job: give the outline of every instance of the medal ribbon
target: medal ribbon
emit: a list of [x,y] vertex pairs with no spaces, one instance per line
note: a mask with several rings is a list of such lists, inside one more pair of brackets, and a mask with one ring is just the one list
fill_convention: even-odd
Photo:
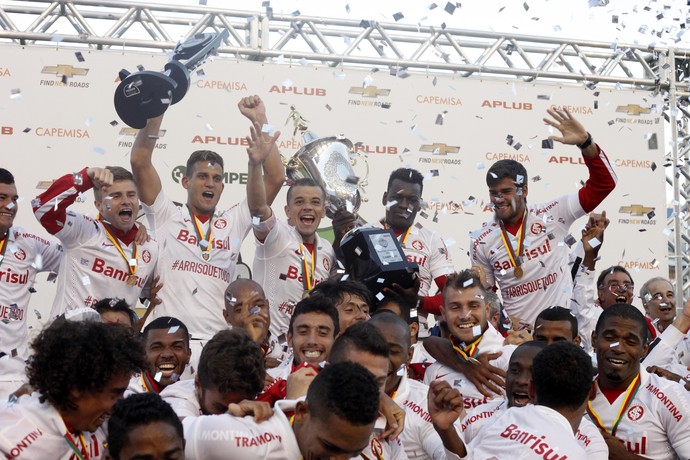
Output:
[[1,265],[4,258],[7,247],[7,243],[11,229],[10,227],[7,232],[5,236],[0,243],[0,265]]
[[479,344],[484,336],[482,334],[479,338],[463,349],[457,344],[456,344],[455,340],[451,335],[451,343],[454,349],[458,355],[466,361],[470,361],[470,358],[474,358],[478,353],[479,349]]
[[[639,373],[628,387],[626,391],[625,397],[617,415],[612,425],[610,433],[614,437],[616,432],[625,412],[634,399],[641,385],[641,377]],[[602,422],[598,414],[594,410],[590,400],[587,405],[587,411],[594,423],[601,429],[607,431]]]
[[[412,228],[412,226],[409,226],[407,230],[398,237],[398,239],[401,244],[401,245],[405,245],[406,242],[408,238]],[[382,223],[384,229],[388,229],[388,227],[384,220]]]
[[156,391],[156,386],[151,382],[149,377],[147,373],[145,371],[142,375],[142,379],[143,385],[147,392],[150,393],[158,394],[158,391]]
[[527,208],[525,208],[523,218],[517,234],[518,244],[517,256],[510,241],[504,224],[502,220],[498,219],[501,230],[501,235],[503,244],[507,251],[511,262],[514,268],[522,264],[517,263],[519,258],[523,256],[524,249],[525,227],[528,214]]
[[[201,248],[202,252],[210,250],[213,239],[212,230],[212,224],[213,216],[212,214],[209,220],[207,234],[202,238],[202,225],[198,218],[192,214],[191,210],[189,210],[190,217],[191,217],[193,222],[196,235],[199,243],[199,247]],[[206,248],[200,243],[205,240],[207,243]]]
[[78,459],[83,460],[89,460],[88,452],[86,448],[86,443],[83,434],[79,433],[80,442],[82,446],[82,450],[79,449],[69,433],[65,433],[64,437],[70,447],[76,455]]
[[311,270],[309,270],[309,265],[307,262],[307,255],[310,252],[303,246],[305,245],[300,244],[300,249],[302,256],[302,269],[303,287],[305,291],[309,291],[313,288],[314,284],[314,276],[315,270],[317,249],[315,244],[314,246],[314,250],[311,254]]
[[[114,236],[111,230],[106,222],[101,219],[105,232],[108,238],[113,244],[120,254],[125,261],[127,265],[130,275],[135,275],[137,270],[137,265],[131,265],[130,260],[126,255],[121,245],[119,240]],[[133,241],[134,247],[132,253],[132,259],[137,260],[139,252],[137,242]]]

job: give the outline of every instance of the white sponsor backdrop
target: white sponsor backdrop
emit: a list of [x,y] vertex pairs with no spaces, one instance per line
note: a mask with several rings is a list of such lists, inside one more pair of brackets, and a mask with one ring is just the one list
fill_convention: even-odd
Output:
[[[243,198],[246,168],[244,140],[249,124],[235,107],[241,97],[257,93],[264,99],[272,125],[282,131],[281,152],[290,157],[301,145],[287,120],[293,104],[319,136],[343,134],[359,146],[368,164],[369,175],[361,215],[370,222],[383,216],[381,198],[390,172],[397,167],[413,167],[425,174],[424,199],[431,205],[417,221],[443,234],[458,269],[468,267],[468,233],[492,217],[484,205],[489,200],[485,179],[487,169],[497,159],[510,158],[523,162],[529,173],[529,198],[533,203],[576,191],[588,174],[577,148],[556,143],[553,149],[542,149],[542,140],[553,134],[542,121],[549,106],[569,106],[611,158],[619,178],[618,187],[598,210],[606,210],[611,222],[598,268],[620,263],[630,269],[638,286],[649,277],[667,274],[663,122],[654,106],[662,101],[646,92],[625,89],[598,89],[542,83],[507,82],[428,75],[392,76],[386,71],[339,70],[284,63],[264,64],[218,58],[204,65],[202,74],[192,74],[192,85],[185,99],[168,110],[154,160],[168,194],[180,202],[186,199],[179,181],[180,167],[194,149],[212,149],[225,156],[227,177],[221,207],[227,207]],[[22,201],[16,223],[40,233],[44,232],[31,214],[30,200],[39,193],[38,184],[88,166],[121,165],[129,168],[129,150],[135,134],[118,119],[112,101],[119,69],[135,71],[138,64],[150,70],[161,70],[167,59],[162,55],[112,51],[82,51],[82,63],[71,49],[1,45],[4,67],[0,67],[0,165],[15,173]],[[40,282],[33,306],[48,309],[53,286]],[[76,208],[95,214],[91,193]],[[246,241],[243,250],[244,260],[251,260],[253,243]],[[366,162],[359,158],[354,169],[364,178]],[[280,217],[285,200],[284,190],[274,206]],[[584,220],[572,228],[576,238]],[[651,136],[655,136],[657,148],[650,148]],[[512,147],[505,139],[512,135]]]

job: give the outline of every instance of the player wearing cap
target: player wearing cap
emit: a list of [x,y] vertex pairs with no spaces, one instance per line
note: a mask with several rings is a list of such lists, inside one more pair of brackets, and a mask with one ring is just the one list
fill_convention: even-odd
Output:
[[[47,190],[31,202],[35,216],[47,231],[59,238],[65,251],[60,265],[56,292],[50,316],[54,318],[72,308],[95,305],[102,298],[122,298],[132,307],[136,306],[145,286],[151,282],[158,256],[158,244],[154,241],[137,242],[139,227],[136,223],[136,216],[139,209],[139,199],[135,182],[131,173],[122,167],[109,166],[104,168],[88,167],[74,174],[67,174],[55,181]],[[93,187],[95,202],[99,215],[97,219],[67,209],[79,196]]]
[[[158,269],[163,287],[158,294],[162,302],[150,316],[149,321],[161,316],[177,317],[186,324],[192,337],[193,361],[200,355],[203,341],[210,339],[216,332],[227,327],[223,315],[223,295],[226,287],[232,281],[242,241],[251,229],[253,201],[263,187],[252,179],[252,175],[248,176],[246,200],[224,211],[216,209],[224,187],[224,161],[218,153],[206,150],[195,151],[188,159],[185,176],[180,180],[187,193],[186,205],[176,206],[162,189],[161,180],[151,160],[162,118],[149,119],[146,127],[137,134],[130,158],[142,201],[153,232],[166,250],[162,251]],[[266,148],[270,153],[264,162],[266,187],[266,202],[271,203],[278,192],[284,179],[284,171],[274,139],[260,132],[266,121],[265,105],[257,95],[240,100],[239,110],[252,121],[252,144],[248,150],[250,162],[254,152]]]
[[126,329],[118,326],[108,326],[98,322],[81,322],[58,319],[40,333],[32,343],[33,355],[27,367],[28,382],[35,390],[33,394],[23,396],[0,411],[0,453],[6,459],[100,459],[103,455],[104,432],[100,429],[110,414],[115,403],[121,399],[133,372],[140,372],[147,365],[141,345]]
[[[596,397],[588,404],[588,416],[603,432],[613,458],[648,458],[661,459],[690,458],[690,398],[684,388],[675,383],[647,372],[639,364],[648,349],[647,340],[649,332],[644,316],[634,306],[626,304],[616,304],[603,311],[598,321],[593,339],[598,365],[598,375]],[[684,326],[690,326],[690,316],[684,308],[682,321]]]
[[[344,459],[358,457],[368,443],[377,415],[379,388],[372,375],[365,367],[354,363],[344,362],[327,366],[312,382],[304,401],[281,401],[276,404],[274,415],[262,423],[257,423],[250,417],[239,418],[228,414],[214,416],[188,417],[183,422],[186,441],[185,458],[192,460],[199,459],[210,460],[231,458],[254,459],[310,459],[323,458]],[[209,433],[221,433],[218,437],[208,437]],[[288,417],[284,412],[294,412],[294,416]]]
[[545,122],[559,130],[562,136],[549,136],[552,140],[569,145],[578,145],[589,171],[589,179],[577,194],[566,195],[545,203],[528,205],[528,177],[524,166],[513,160],[499,160],[488,170],[486,180],[495,213],[494,219],[484,224],[483,228],[471,233],[471,253],[472,263],[484,267],[489,288],[495,285],[500,289],[505,310],[515,323],[520,321],[531,325],[541,309],[553,305],[569,306],[572,295],[572,280],[568,266],[568,245],[563,242],[573,222],[596,208],[615,187],[617,178],[604,152],[592,141],[592,137],[568,110],[547,109],[548,114],[553,118],[544,118]]
[[13,174],[0,167],[0,338],[0,400],[6,399],[7,395],[18,388],[26,378],[24,368],[29,355],[28,350],[29,333],[28,326],[29,303],[37,272],[57,271],[62,253],[62,248],[56,242],[29,232],[22,228],[13,225],[18,210],[19,198]]
[[[495,367],[505,371],[512,351],[515,347],[511,345],[503,346],[504,338],[488,321],[489,309],[484,299],[486,291],[476,273],[471,270],[465,270],[449,278],[443,292],[444,304],[440,311],[447,325],[450,335],[450,339],[458,359],[468,366],[473,366],[480,354],[502,352],[501,356],[489,362]],[[500,395],[484,396],[475,385],[466,378],[464,374],[440,362],[436,362],[427,368],[423,382],[428,385],[437,380],[443,380],[461,391],[466,409],[484,404],[490,399],[494,399]]]

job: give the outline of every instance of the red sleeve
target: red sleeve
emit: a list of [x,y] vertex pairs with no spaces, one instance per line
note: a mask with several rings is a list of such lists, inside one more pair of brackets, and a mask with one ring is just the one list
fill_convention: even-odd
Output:
[[595,158],[583,157],[586,165],[589,171],[589,177],[584,187],[579,190],[579,201],[584,211],[588,213],[594,210],[609,194],[615,188],[617,181],[617,177],[610,162],[601,148],[597,144],[598,154]]
[[443,275],[438,277],[434,280],[439,290],[439,291],[436,295],[423,297],[423,310],[428,313],[436,315],[440,315],[440,308],[443,304],[442,292],[447,280],[447,275]]
[[[62,228],[66,219],[66,210],[76,200],[80,193],[87,191],[93,187],[93,183],[86,173],[87,167],[75,174],[68,174],[55,181],[47,190],[32,201],[32,207],[36,217],[44,228],[50,233],[54,235],[58,233]],[[75,182],[75,177],[81,177],[81,185],[78,179]]]
[[273,407],[276,402],[285,398],[286,397],[287,381],[281,378],[282,379],[278,379],[269,386],[264,392],[257,396],[256,400],[259,401],[267,402]]

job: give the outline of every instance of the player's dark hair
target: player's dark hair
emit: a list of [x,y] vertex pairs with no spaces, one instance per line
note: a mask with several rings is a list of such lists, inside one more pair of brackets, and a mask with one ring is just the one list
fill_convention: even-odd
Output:
[[148,324],[144,329],[142,333],[142,339],[145,344],[148,337],[150,331],[155,330],[165,329],[169,329],[175,327],[184,332],[185,339],[187,343],[187,346],[189,346],[190,335],[188,329],[184,323],[178,319],[174,317],[167,316],[163,316],[155,319]]
[[339,315],[334,303],[330,298],[322,295],[310,295],[310,296],[300,301],[296,304],[290,319],[288,331],[290,334],[294,334],[293,326],[296,318],[301,315],[311,313],[316,313],[328,315],[332,319],[334,326],[334,337],[337,337],[340,331],[339,326]]
[[390,174],[386,190],[389,191],[391,187],[392,183],[396,179],[406,183],[417,184],[420,186],[420,194],[423,190],[423,184],[424,176],[418,171],[414,169],[410,168],[400,168],[395,170]]
[[599,276],[598,276],[596,285],[598,289],[603,289],[606,287],[603,285],[605,277],[614,273],[617,272],[623,273],[628,276],[628,277],[634,285],[633,279],[628,270],[623,267],[619,265],[615,265],[608,268],[600,272]]
[[120,312],[126,314],[130,321],[130,325],[133,327],[138,319],[136,313],[131,309],[129,305],[124,299],[110,298],[104,298],[97,302],[93,308],[101,315],[106,312]]
[[32,343],[33,354],[29,359],[26,370],[30,385],[41,394],[41,402],[47,401],[60,410],[76,409],[75,402],[69,399],[74,390],[85,393],[102,391],[114,377],[124,374],[140,373],[149,367],[141,344],[126,327],[109,326],[99,322],[79,322],[58,318],[38,335]]
[[216,163],[220,165],[222,171],[224,171],[224,165],[223,158],[217,153],[213,151],[207,150],[197,150],[192,153],[188,159],[186,165],[186,177],[191,178],[193,177],[195,165],[199,162],[203,162]]
[[322,193],[322,196],[325,200],[326,194],[322,186],[315,181],[311,178],[300,178],[293,182],[288,189],[286,197],[286,202],[289,203],[291,195],[293,188],[301,186],[312,187],[316,187],[320,189]]
[[616,317],[633,321],[638,323],[640,329],[642,344],[646,344],[649,339],[649,331],[647,323],[644,316],[634,305],[620,303],[612,305],[612,306],[602,311],[596,324],[595,332],[598,336],[603,328],[606,320],[611,317]]
[[380,356],[388,358],[390,354],[390,349],[386,340],[378,329],[374,325],[367,322],[359,322],[347,328],[335,341],[331,349],[329,357],[329,362],[333,363],[337,362],[348,361],[348,355],[351,350],[367,352],[375,356]]
[[390,309],[392,306],[396,306],[400,312],[401,317],[407,324],[418,323],[417,311],[414,305],[404,298],[398,297],[385,296],[376,306],[372,314],[372,316],[376,314],[380,311],[394,311]]
[[516,347],[513,351],[510,358],[509,362],[512,362],[512,357],[516,355],[517,352],[525,348],[534,348],[542,350],[548,346],[545,342],[533,340],[529,340],[531,341],[524,342]]
[[183,427],[177,415],[168,403],[163,400],[157,393],[148,393],[134,394],[116,403],[108,421],[108,433],[107,440],[109,453],[113,460],[119,460],[121,450],[129,443],[129,434],[138,428],[156,422],[161,422],[169,425],[174,428],[180,439],[184,441]]
[[485,297],[487,292],[476,272],[472,270],[466,269],[459,272],[457,272],[449,276],[443,290],[445,301],[445,292],[449,289],[460,290],[470,288],[478,288]]
[[574,410],[579,408],[588,399],[592,386],[594,372],[591,359],[581,348],[569,342],[557,342],[546,347],[535,356],[532,369],[532,380],[536,395],[536,404],[545,406],[555,409],[567,409]]
[[328,279],[316,284],[312,290],[310,295],[323,295],[331,299],[336,303],[343,301],[346,295],[358,297],[365,301],[371,307],[372,299],[371,293],[364,283],[349,279],[343,281],[339,281],[334,279]]
[[373,375],[365,368],[357,363],[349,362],[341,362],[328,365],[319,372],[310,385],[306,397],[311,416],[323,420],[333,415],[351,424],[359,426],[373,424],[377,418],[379,405],[379,388]]
[[0,168],[0,183],[10,185],[15,184],[15,180],[14,177],[12,173],[6,169],[2,168]]
[[265,375],[264,359],[259,345],[250,338],[244,329],[222,330],[215,334],[213,338],[206,343],[202,350],[197,371],[200,385],[202,389],[217,388],[219,392],[224,393],[232,391],[243,395],[245,399],[254,399],[262,389]]
[[[486,184],[490,187],[495,185],[504,179],[509,178],[516,182],[517,186],[527,185],[528,177],[526,169],[522,164],[517,161],[508,159],[504,159],[496,162],[490,167],[486,175]],[[523,177],[522,182],[518,184],[518,175]]]
[[[133,175],[130,171],[122,167],[118,166],[106,166],[105,169],[109,170],[113,176],[113,182],[124,181],[128,181],[135,182]],[[98,201],[102,201],[102,194],[100,189],[94,186],[93,190],[95,199]]]
[[561,306],[551,306],[541,311],[535,320],[534,325],[535,331],[540,320],[545,321],[566,321],[570,323],[572,336],[573,339],[578,336],[578,324],[577,319],[571,311]]
[[408,323],[394,312],[390,310],[378,310],[371,318],[368,322],[376,326],[380,324],[385,324],[397,326],[404,332],[406,343],[400,345],[404,346],[407,351],[411,345],[411,335]]

